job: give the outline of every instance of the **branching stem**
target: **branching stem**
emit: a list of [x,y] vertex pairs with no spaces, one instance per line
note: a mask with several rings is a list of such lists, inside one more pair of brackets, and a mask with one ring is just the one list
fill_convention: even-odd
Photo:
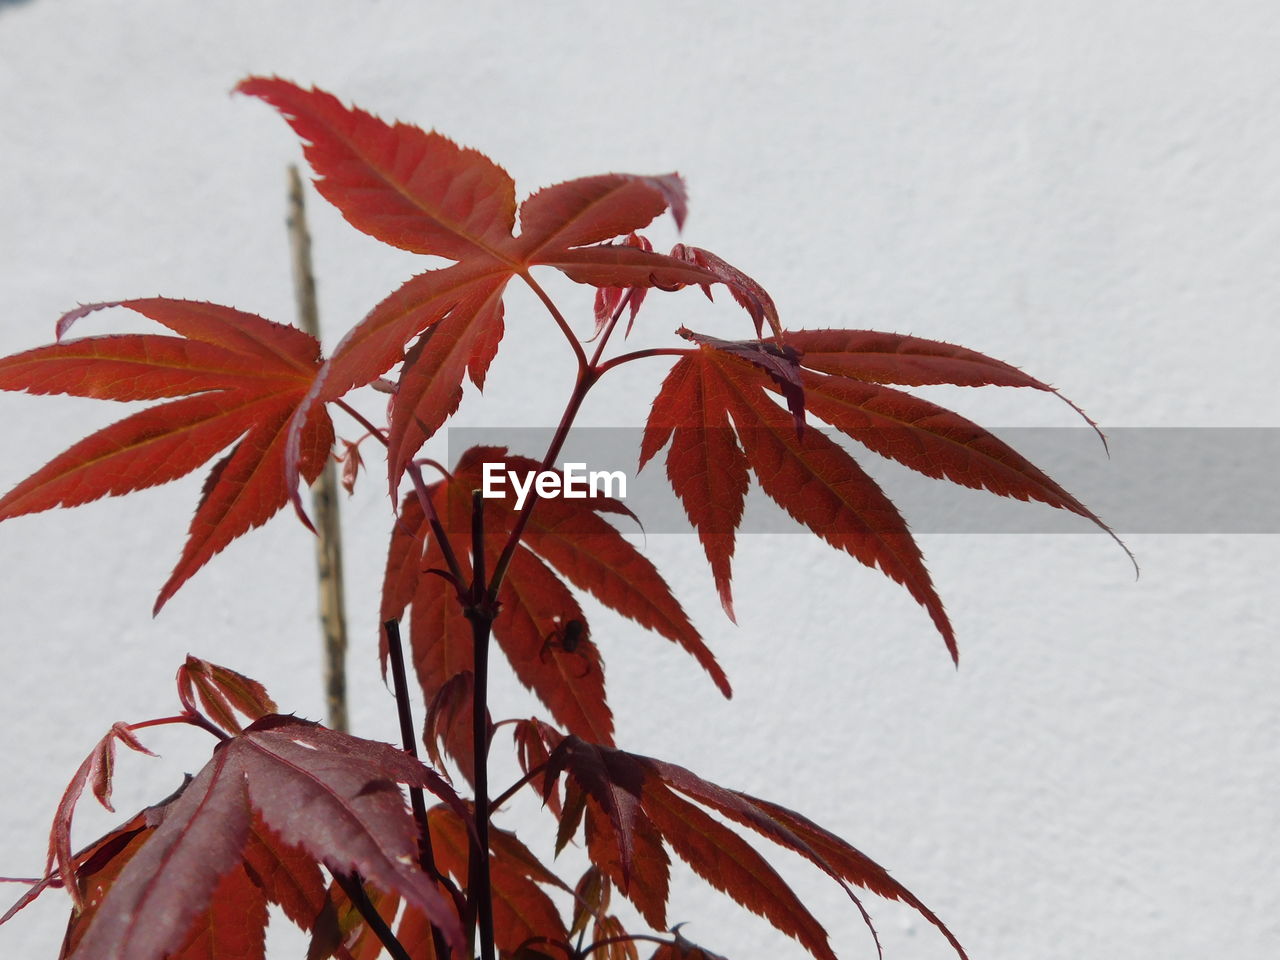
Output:
[[361,413],[344,400],[338,399],[334,403],[366,429],[368,433],[378,440],[383,446],[387,446],[388,442],[384,430],[377,427]]
[[600,365],[597,369],[597,375],[601,375],[614,368],[633,361],[655,356],[670,356],[681,357],[691,353],[688,348],[650,348],[631,352],[614,357]]

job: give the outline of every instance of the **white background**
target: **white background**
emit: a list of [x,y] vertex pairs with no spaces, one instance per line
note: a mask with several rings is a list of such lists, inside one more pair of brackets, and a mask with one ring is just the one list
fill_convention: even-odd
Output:
[[[51,341],[56,316],[77,303],[160,294],[208,299],[289,321],[292,307],[283,219],[284,168],[301,154],[288,127],[265,105],[226,92],[253,71],[320,85],[375,112],[436,128],[502,162],[523,193],[559,179],[614,170],[684,173],[691,191],[687,240],[713,249],[766,284],[789,326],[878,327],[960,342],[1014,363],[1060,387],[1105,426],[1276,426],[1280,227],[1280,7],[1254,2],[913,2],[522,4],[34,0],[0,7],[0,347],[5,354]],[[740,628],[725,621],[695,540],[651,535],[647,545],[736,683],[731,703],[667,642],[597,614],[593,633],[606,655],[621,744],[800,809],[877,857],[951,924],[976,959],[1271,958],[1280,946],[1276,616],[1273,589],[1279,543],[1269,536],[1129,536],[1143,576],[1105,536],[922,536],[922,545],[961,639],[957,673],[923,612],[895,585],[807,536],[743,537],[735,567]],[[320,717],[311,542],[287,514],[219,556],[153,622],[150,604],[177,556],[202,478],[199,473],[168,488],[0,526],[0,637],[5,663],[0,711],[0,875],[40,872],[48,819],[75,765],[111,722],[173,711],[172,675],[188,650],[261,678],[287,711]],[[546,427],[555,421],[571,367],[565,346],[529,296],[509,300],[509,336],[486,395],[468,394],[466,423]],[[380,485],[370,477],[346,511],[356,731],[391,739],[394,729],[375,659],[376,594],[390,522]],[[388,290],[425,265],[351,230],[331,209],[312,202],[322,310],[331,343]],[[120,410],[89,401],[5,395],[0,423],[0,486],[7,488]],[[684,872],[674,887],[670,919],[711,948],[737,959],[802,953]],[[165,794],[207,751],[207,737],[158,730],[148,740],[166,759],[122,758],[117,789],[121,815]],[[744,314],[686,291],[646,306],[639,341],[665,343],[681,321],[718,336],[748,336]],[[1047,395],[955,390],[946,397],[993,425],[1073,425],[1071,412]],[[820,874],[786,867],[846,958],[874,955],[856,914]],[[663,370],[637,364],[589,402],[586,423],[637,426]],[[55,892],[0,931],[3,956],[54,956],[67,903]],[[942,939],[909,912],[873,902],[891,959],[947,957]],[[120,310],[85,320],[82,334],[143,328]],[[85,805],[80,842],[119,819]],[[530,710],[500,683],[497,713]],[[588,299],[559,286],[582,325]]]

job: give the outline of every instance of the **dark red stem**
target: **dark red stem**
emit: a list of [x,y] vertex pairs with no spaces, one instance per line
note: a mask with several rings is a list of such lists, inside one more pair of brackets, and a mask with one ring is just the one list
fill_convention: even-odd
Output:
[[[415,759],[419,758],[411,710],[401,637],[398,622],[392,618],[383,624],[388,643],[388,654],[391,667],[403,749]],[[419,833],[419,863],[424,872],[438,881],[444,881],[436,866],[430,833],[424,793],[421,787],[409,786],[409,792],[412,811]],[[442,931],[433,924],[432,929],[433,946],[438,957],[448,957],[448,947]]]
[[469,913],[473,913],[479,932],[480,960],[494,960],[493,911],[489,856],[489,806],[487,762],[489,736],[487,702],[487,680],[489,641],[497,609],[486,580],[483,498],[480,491],[474,491],[472,505],[472,579],[465,613],[472,626],[474,679],[472,728],[475,783],[474,819],[476,830],[470,846],[468,881],[470,889]]
[[335,873],[334,878],[338,884],[357,909],[366,923],[394,960],[414,960],[369,899],[359,879],[345,874]]

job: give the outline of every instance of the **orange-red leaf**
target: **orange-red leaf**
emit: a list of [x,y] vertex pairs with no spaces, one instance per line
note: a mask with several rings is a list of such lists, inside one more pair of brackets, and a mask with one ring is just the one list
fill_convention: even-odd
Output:
[[676,853],[713,886],[730,896],[743,906],[764,917],[777,929],[800,942],[814,957],[835,960],[824,929],[777,873],[741,838],[692,804],[682,799],[658,781],[651,779],[644,786],[643,809]]
[[1096,423],[1077,406],[1053,388],[1011,365],[966,348],[943,342],[907,335],[865,330],[815,329],[786,332],[786,343],[802,351],[804,366],[816,371],[871,382],[912,386],[939,384],[966,386],[994,385],[1031,388],[1056,394],[1101,435]]
[[[65,341],[0,360],[0,389],[54,392],[118,400],[176,398],[134,414],[72,446],[0,499],[0,520],[59,506],[71,506],[160,484],[188,474],[234,443],[231,453],[215,466],[206,485],[179,562],[157,599],[157,611],[190,576],[237,537],[267,520],[286,503],[284,431],[312,384],[319,362],[317,343],[305,333],[231,308],[199,302],[154,298],[84,306],[66,315],[59,324],[60,337],[83,316],[107,306],[124,306],[162,324],[181,336],[134,335]],[[312,480],[322,468],[333,440],[332,425],[323,410],[312,410],[299,427],[298,470]]]
[[734,534],[742,518],[748,484],[748,463],[730,426],[724,387],[719,378],[710,375],[696,353],[677,362],[666,377],[653,404],[642,440],[640,468],[671,440],[666,462],[667,475],[698,535],[709,562],[721,602],[730,619],[734,619],[731,589],[731,562],[735,547]]
[[422,446],[456,410],[461,400],[464,374],[470,368],[473,380],[479,385],[495,353],[503,331],[502,289],[495,286],[478,298],[479,302],[466,302],[430,328],[407,354],[392,409],[387,452],[392,496],[398,490],[405,467]]
[[[780,805],[743,794],[737,794],[803,841],[812,852],[844,879],[887,899],[900,901],[912,907],[941,932],[962,960],[967,960],[967,954],[955,936],[946,926],[922,901],[889,875],[885,869],[845,841],[799,814]],[[799,850],[813,860],[812,854]]]
[[612,743],[613,720],[605,699],[603,665],[597,648],[588,640],[582,640],[571,652],[556,644],[556,633],[571,621],[585,622],[584,613],[563,583],[530,550],[517,546],[507,576],[499,590],[500,610],[492,631],[522,683],[545,703],[557,721],[569,730],[598,743]]
[[587,795],[585,820],[587,848],[591,859],[635,906],[647,923],[656,930],[666,929],[666,906],[668,897],[670,860],[662,843],[662,837],[647,818],[637,818],[631,832],[632,849],[629,870],[624,872],[619,854],[620,847],[619,838],[610,820],[596,800]]
[[957,414],[922,399],[878,384],[808,372],[804,374],[804,386],[807,409],[862,445],[930,477],[945,478],[961,485],[1023,500],[1037,500],[1101,523],[1091,511],[1044,473],[988,431]]
[[845,880],[911,906],[942,932],[962,960],[966,957],[957,940],[935,915],[881,867],[836,836],[786,808],[720,787],[675,764],[584,742],[533,722],[530,729],[536,729],[552,753],[547,776],[554,779],[564,772],[568,773],[567,792],[580,789],[587,799],[588,852],[595,864],[625,887],[644,870],[638,852],[646,846],[645,833],[654,831],[712,884],[802,942],[816,956],[831,956],[823,930],[771,868],[735,833],[680,796],[678,792],[808,859],[843,886],[880,945],[868,914]]
[[730,411],[746,456],[763,490],[799,522],[866,565],[876,567],[905,588],[928,612],[955,660],[958,656],[954,633],[916,545],[897,509],[874,482],[843,449],[817,430],[808,430],[798,437],[792,419],[767,396],[758,377],[743,376],[749,369],[743,361],[702,347],[706,361],[722,377]]
[[319,89],[306,90],[278,78],[250,77],[238,85],[236,91],[263,99],[279,110],[305,143],[306,158],[318,175],[316,186],[356,228],[402,249],[460,260],[482,253],[493,257],[509,242],[515,215],[514,185],[509,175],[480,152],[460,147],[442,135],[405,124],[388,124],[362,110],[344,107],[335,97]]
[[545,262],[540,258],[547,252],[598,243],[642,229],[670,206],[678,226],[683,222],[686,210],[685,187],[679,176],[675,173],[657,177],[611,174],[576,179],[544,188],[528,197],[520,206],[520,253],[527,263]]
[[252,880],[262,891],[268,902],[280,906],[287,917],[301,929],[312,933],[313,947],[308,956],[309,960],[319,955],[328,956],[338,948],[341,940],[335,906],[328,894],[325,881],[315,860],[297,848],[286,846],[256,813],[251,821],[248,839],[243,855],[243,864]]

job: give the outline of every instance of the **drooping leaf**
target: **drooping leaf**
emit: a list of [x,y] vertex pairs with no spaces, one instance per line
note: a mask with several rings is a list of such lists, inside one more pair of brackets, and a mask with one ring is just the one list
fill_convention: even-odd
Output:
[[190,926],[203,914],[224,876],[238,868],[249,830],[250,812],[246,797],[244,779],[232,752],[218,748],[210,762],[167,809],[163,820],[126,864],[108,891],[99,910],[71,956],[72,960],[160,960],[183,946]]
[[[580,789],[586,797],[588,855],[605,876],[611,876],[656,927],[653,905],[643,899],[665,883],[653,872],[638,883],[646,868],[639,852],[659,839],[657,850],[665,843],[710,883],[803,944],[815,956],[832,957],[823,929],[771,867],[733,830],[708,815],[703,806],[808,859],[842,885],[865,920],[878,946],[879,941],[866,910],[845,881],[912,906],[940,930],[962,959],[966,957],[956,938],[922,902],[889,876],[884,869],[844,841],[784,807],[717,786],[674,764],[563,736],[545,725],[533,724],[551,751],[550,776],[568,775],[566,790]],[[649,867],[666,861],[650,856]]]
[[82,906],[73,909],[60,957],[65,957],[73,949],[99,907],[106,891],[163,817],[165,808],[181,795],[192,778],[187,777],[180,788],[160,802],[144,809],[122,824],[73,855],[67,881],[61,871],[53,871],[29,886],[27,890],[0,918],[1,926],[40,896],[46,890],[53,888],[69,888]]
[[647,818],[637,818],[632,828],[629,871],[623,872],[620,854],[620,839],[609,817],[594,799],[587,795],[585,811],[586,841],[591,859],[628,898],[653,929],[666,929],[666,906],[668,897],[670,860],[663,846],[661,834]]
[[[777,310],[771,297],[760,284],[712,252],[698,247],[678,244],[672,251],[672,256],[706,270],[715,277],[715,281],[724,284],[730,291],[736,302],[746,310],[754,322],[757,338],[762,335],[764,323],[768,324],[773,334],[780,342],[784,337]],[[705,283],[701,286],[710,299],[711,293],[709,285]]]
[[[233,450],[214,467],[206,484],[179,561],[156,601],[157,611],[192,574],[237,537],[266,521],[288,501],[284,473],[286,428],[312,384],[319,365],[318,346],[306,333],[230,308],[199,302],[154,298],[84,306],[64,317],[58,328],[61,337],[77,319],[106,306],[125,306],[167,327],[179,336],[131,335],[64,341],[0,360],[0,389],[76,395],[111,400],[167,399],[93,434],[67,450],[0,499],[0,520],[61,506],[72,506],[165,483],[190,473],[231,445]],[[333,440],[332,425],[323,410],[312,409],[298,421],[297,470],[310,481],[321,471]]]
[[[765,384],[774,382],[760,367],[705,343],[677,362],[655,401],[642,446],[642,464],[672,438],[667,472],[702,540],[723,601],[729,611],[729,564],[745,491],[744,469],[749,466],[766,493],[794,517],[835,546],[904,585],[928,611],[955,658],[956,652],[953,632],[915,544],[896,509],[871,478],[840,447],[814,429],[798,433],[794,421],[768,397]],[[736,439],[727,428],[730,417],[736,430]]]
[[593,925],[594,938],[592,956],[598,957],[602,960],[639,960],[639,954],[635,939],[631,939],[625,927],[619,918],[613,915],[607,915],[596,919]]
[[[291,918],[314,931],[311,960],[328,955],[339,946],[333,907],[324,894],[316,864],[343,875],[358,874],[426,912],[454,944],[462,942],[459,918],[451,903],[417,865],[417,831],[397,782],[430,789],[465,816],[465,808],[442,780],[405,753],[387,745],[355,738],[294,718],[272,715],[261,719],[215,749],[212,760],[165,810],[163,817],[119,872],[71,956],[77,960],[156,960],[169,955],[218,957],[209,944],[233,943],[234,955],[256,960],[267,901],[280,903]],[[225,930],[228,909],[241,918],[235,931]],[[216,900],[220,889],[230,900],[230,907]]]
[[775,928],[800,942],[813,956],[827,960],[835,960],[824,929],[777,873],[745,841],[692,804],[683,800],[657,780],[648,780],[644,786],[643,809],[653,824],[677,854],[708,882],[748,909],[766,918]]
[[809,430],[798,436],[792,421],[765,393],[760,377],[744,376],[753,369],[745,363],[719,351],[701,348],[702,355],[722,380],[730,414],[749,463],[762,489],[791,515],[833,545],[868,566],[877,568],[904,587],[928,612],[954,660],[958,658],[954,632],[915,543],[897,509],[876,484],[845,451],[819,431]]
[[[522,535],[523,542],[575,586],[588,592],[605,605],[684,648],[706,670],[725,696],[731,695],[731,685],[657,568],[600,515],[605,512],[634,516],[619,500],[592,491],[580,498],[539,498]],[[452,483],[459,490],[470,490],[483,484],[483,463],[494,463],[525,478],[541,470],[541,465],[529,458],[511,455],[501,447],[473,447],[459,458]],[[501,530],[509,529],[514,522],[516,500],[509,484],[503,485],[503,498],[486,499],[486,517]],[[564,613],[562,623],[574,618]]]
[[[98,743],[77,769],[59,801],[51,829],[45,872],[46,880],[53,875],[55,865],[59,876],[65,878],[75,876],[75,859],[72,853],[70,834],[76,806],[87,784],[91,784],[94,795],[106,810],[114,811],[111,802],[112,775],[114,770],[115,742],[119,740],[137,752],[155,756],[151,751],[144,747],[124,724],[117,723]],[[83,897],[77,885],[71,883],[69,891],[78,908],[84,908]]]
[[885,869],[842,839],[797,813],[779,805],[744,794],[739,796],[797,836],[828,865],[835,869],[843,879],[869,890],[886,899],[900,901],[910,906],[941,932],[962,960],[967,960],[967,954],[953,933],[922,901],[889,875]]
[[584,933],[590,919],[602,917],[607,910],[610,902],[612,885],[599,868],[592,863],[579,879],[573,890],[573,905],[572,920],[569,930],[570,938]]
[[530,782],[534,790],[543,797],[545,803],[557,817],[561,817],[561,800],[558,780],[546,773],[550,753],[541,733],[539,724],[536,720],[522,719],[513,724],[512,734],[517,753],[517,758],[523,773],[531,778]]
[[571,730],[592,731],[588,736],[595,742],[612,742],[613,720],[605,699],[604,668],[597,648],[585,639],[571,652],[556,645],[556,633],[569,621],[585,622],[585,615],[563,583],[529,550],[517,546],[507,576],[499,590],[500,610],[493,632],[521,682],[536,692],[558,721]]
[[[72,911],[64,936],[59,958],[63,960],[74,951],[84,933],[92,923],[102,903],[106,893],[132,857],[147,839],[154,828],[147,823],[147,814],[143,811],[128,822],[105,836],[75,857],[72,888],[81,896],[84,906]],[[63,885],[59,876],[58,885]]]
[[422,739],[432,761],[442,769],[444,765],[439,746],[443,743],[465,779],[474,786],[475,780],[475,760],[473,746],[474,675],[468,670],[455,675],[443,684],[428,704]]
[[1036,500],[1101,523],[1096,516],[1068,492],[993,434],[955,413],[924,400],[884,386],[805,371],[804,385],[809,411],[869,449],[930,477],[944,478],[964,486],[1022,500]]
[[608,818],[617,839],[618,864],[622,888],[629,885],[636,844],[636,821],[642,815],[640,804],[643,781],[643,770],[630,761],[628,754],[569,735],[561,739],[552,752],[548,765],[548,777],[554,777],[564,770],[569,771],[574,781],[599,807]]

